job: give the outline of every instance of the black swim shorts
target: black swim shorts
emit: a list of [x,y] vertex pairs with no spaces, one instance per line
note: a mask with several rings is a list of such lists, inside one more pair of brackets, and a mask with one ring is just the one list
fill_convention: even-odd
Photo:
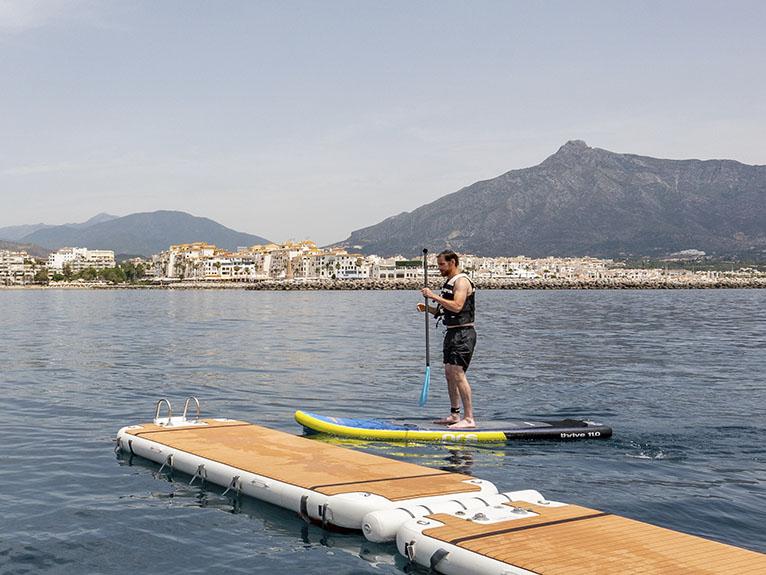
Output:
[[471,361],[477,339],[477,335],[473,326],[466,326],[447,329],[444,337],[443,358],[443,363],[461,366],[466,372]]

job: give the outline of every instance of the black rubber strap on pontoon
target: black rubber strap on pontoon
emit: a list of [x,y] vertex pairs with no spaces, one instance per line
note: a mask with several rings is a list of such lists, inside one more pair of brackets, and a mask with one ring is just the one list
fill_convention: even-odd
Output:
[[446,557],[450,553],[441,547],[434,552],[430,558],[430,569],[429,573],[434,574],[439,572],[436,571],[436,567],[440,561]]
[[315,485],[307,488],[311,490],[317,490],[323,488],[343,486],[358,485],[390,481],[394,481],[410,479],[433,477],[452,474],[449,472],[440,472],[438,473],[434,473],[419,475],[395,477],[389,477],[377,479],[357,481],[339,483]]

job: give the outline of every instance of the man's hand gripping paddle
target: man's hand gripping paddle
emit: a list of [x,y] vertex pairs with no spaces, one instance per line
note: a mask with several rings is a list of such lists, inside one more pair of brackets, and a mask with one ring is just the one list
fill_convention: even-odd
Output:
[[[421,407],[426,403],[429,388],[430,372],[430,335],[429,330],[430,326],[429,321],[429,302],[427,296],[425,299],[425,335],[426,357],[426,366],[425,379],[422,390],[419,403]],[[423,254],[424,286],[428,288],[427,256],[428,250],[424,247]]]

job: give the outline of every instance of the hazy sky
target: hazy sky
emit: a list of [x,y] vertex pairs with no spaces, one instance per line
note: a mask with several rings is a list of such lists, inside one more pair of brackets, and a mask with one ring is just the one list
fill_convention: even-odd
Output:
[[584,139],[591,147],[666,158],[733,159],[750,164],[766,164],[766,1],[750,1],[432,1],[358,0],[192,1],[0,0],[0,225],[81,222],[102,211],[117,215],[164,209],[180,210],[276,241],[312,239],[321,245],[345,239],[352,231],[415,208],[479,180],[540,163],[570,139]]

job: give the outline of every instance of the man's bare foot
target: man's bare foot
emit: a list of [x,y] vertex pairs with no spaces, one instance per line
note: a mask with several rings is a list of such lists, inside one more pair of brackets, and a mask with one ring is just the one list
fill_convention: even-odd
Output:
[[434,422],[435,424],[446,425],[454,424],[458,422],[460,418],[458,414],[451,414],[451,415],[445,418],[439,420],[435,420]]
[[476,427],[473,419],[466,418],[448,426],[451,429],[460,429],[462,428],[467,429],[471,429]]

